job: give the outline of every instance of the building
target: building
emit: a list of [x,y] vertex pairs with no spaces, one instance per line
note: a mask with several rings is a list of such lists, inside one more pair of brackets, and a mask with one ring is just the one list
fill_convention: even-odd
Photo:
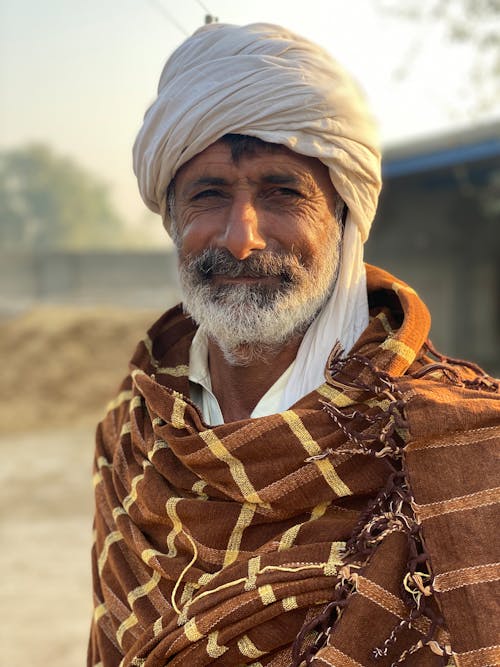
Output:
[[384,184],[379,207],[366,252],[367,261],[384,267],[413,286],[429,306],[432,316],[431,338],[435,345],[449,355],[475,360],[492,374],[500,375],[500,119],[481,126],[387,147],[383,159]]

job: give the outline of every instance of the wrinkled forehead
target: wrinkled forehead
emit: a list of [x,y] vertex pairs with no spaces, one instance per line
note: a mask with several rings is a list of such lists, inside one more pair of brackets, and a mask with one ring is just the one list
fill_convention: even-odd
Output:
[[299,154],[282,145],[261,140],[250,136],[233,134],[224,136],[196,155],[180,167],[169,186],[170,192],[175,184],[204,176],[216,176],[220,174],[238,171],[238,167],[244,166],[249,175],[253,173],[256,177],[263,176],[279,175],[299,178],[316,182],[327,191],[334,193],[335,191],[330,178],[328,168],[319,159]]

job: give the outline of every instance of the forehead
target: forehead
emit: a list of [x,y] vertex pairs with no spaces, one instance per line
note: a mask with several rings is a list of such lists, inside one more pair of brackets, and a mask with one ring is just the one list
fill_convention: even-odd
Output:
[[293,177],[301,177],[308,180],[313,180],[323,187],[333,189],[329,176],[328,168],[318,159],[296,153],[284,146],[277,145],[270,150],[268,144],[266,149],[254,148],[250,153],[241,155],[237,160],[233,159],[230,146],[223,142],[217,141],[197,155],[181,167],[175,177],[176,185],[186,184],[202,177],[209,176],[219,176],[230,179],[245,176],[251,179],[270,174],[289,175]]

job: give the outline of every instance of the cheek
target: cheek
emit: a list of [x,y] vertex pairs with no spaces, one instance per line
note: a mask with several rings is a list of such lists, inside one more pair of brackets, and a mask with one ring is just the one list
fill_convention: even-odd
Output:
[[307,250],[311,269],[321,270],[325,270],[333,263],[337,263],[339,251],[339,240],[340,238],[339,229],[335,222],[329,220],[327,225],[321,227],[314,236],[309,236],[305,246]]
[[197,254],[209,246],[217,233],[217,227],[212,220],[206,218],[206,216],[201,216],[193,214],[180,214],[178,221],[178,246],[182,256],[193,254]]
[[331,252],[332,238],[334,243],[338,233],[336,223],[329,216],[322,218],[323,217],[316,218],[309,216],[302,217],[296,220],[296,224],[288,230],[287,237],[287,246],[293,248],[294,253],[301,256],[302,260],[305,265],[309,265],[315,262],[317,258]]

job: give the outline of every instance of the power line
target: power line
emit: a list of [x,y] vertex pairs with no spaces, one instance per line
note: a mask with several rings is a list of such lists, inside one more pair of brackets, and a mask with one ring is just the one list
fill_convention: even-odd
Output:
[[210,11],[201,1],[202,0],[195,0],[207,15],[212,15]]
[[158,10],[169,22],[186,36],[189,36],[190,33],[172,16],[158,0],[149,0],[150,4]]

